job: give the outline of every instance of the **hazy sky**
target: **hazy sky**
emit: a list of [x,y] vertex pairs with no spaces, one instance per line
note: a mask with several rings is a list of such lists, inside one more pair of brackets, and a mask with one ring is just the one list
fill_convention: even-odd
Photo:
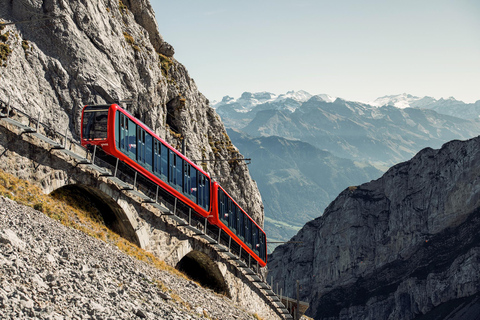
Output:
[[237,1],[233,0],[151,0],[162,37],[176,48],[175,58],[186,66],[201,92],[210,100],[219,100],[225,95],[237,97],[244,91],[267,91],[279,94],[291,90],[305,90],[313,94],[324,93],[350,100],[369,101],[384,95],[407,93],[419,96],[451,97],[470,103],[480,99],[480,0],[466,0],[284,0]]

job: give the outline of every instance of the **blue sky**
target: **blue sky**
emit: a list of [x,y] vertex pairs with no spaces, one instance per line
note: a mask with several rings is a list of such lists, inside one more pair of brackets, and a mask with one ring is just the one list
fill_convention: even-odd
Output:
[[186,66],[201,92],[210,100],[219,100],[225,95],[237,97],[244,91],[267,91],[279,94],[291,90],[305,90],[313,94],[324,93],[350,100],[369,101],[385,95],[408,93],[420,96],[451,97],[470,103],[480,99],[480,0],[330,0],[263,0],[259,1],[209,0],[177,0],[173,1],[151,0],[162,37],[176,48],[175,58]]

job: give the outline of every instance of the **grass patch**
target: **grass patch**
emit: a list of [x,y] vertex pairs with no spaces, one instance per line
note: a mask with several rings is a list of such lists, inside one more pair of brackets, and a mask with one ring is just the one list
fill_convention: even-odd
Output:
[[140,49],[136,44],[134,39],[129,33],[125,32],[123,32],[124,37],[126,42],[131,45],[132,48],[137,52],[141,51],[140,50]]
[[23,40],[22,43],[22,47],[26,53],[28,51],[30,47],[28,42],[27,40]]
[[160,53],[158,54],[160,62],[159,65],[161,69],[162,74],[164,77],[168,77],[170,68],[173,64],[174,63],[172,58],[170,58]]
[[[0,43],[0,66],[6,66],[6,60],[7,62],[8,57],[12,52],[9,45],[8,44]],[[3,63],[4,61],[5,63]]]
[[9,32],[4,33],[6,34],[0,34],[0,41],[3,42],[7,42],[9,37]]

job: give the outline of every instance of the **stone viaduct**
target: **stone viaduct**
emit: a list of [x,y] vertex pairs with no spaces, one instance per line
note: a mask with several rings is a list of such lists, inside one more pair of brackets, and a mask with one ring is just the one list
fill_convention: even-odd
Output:
[[109,227],[138,246],[153,253],[173,267],[207,257],[212,268],[217,270],[209,277],[215,279],[216,285],[226,287],[226,292],[234,302],[267,319],[292,319],[291,315],[271,288],[263,279],[262,270],[257,270],[255,265],[240,261],[235,255],[229,252],[229,248],[215,240],[215,235],[205,234],[205,227],[197,221],[193,225],[188,216],[181,217],[177,213],[175,204],[158,202],[143,193],[133,185],[122,180],[113,169],[108,169],[95,159],[94,153],[89,153],[74,141],[43,126],[28,116],[18,111],[7,110],[0,114],[0,168],[9,173],[37,184],[47,194],[62,188],[68,188],[86,195],[100,206],[104,220]]

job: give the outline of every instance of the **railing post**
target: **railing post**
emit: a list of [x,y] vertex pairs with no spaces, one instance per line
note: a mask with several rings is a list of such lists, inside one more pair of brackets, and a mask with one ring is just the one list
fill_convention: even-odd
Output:
[[205,223],[204,232],[206,236],[207,234],[207,218],[205,218]]
[[159,187],[157,184],[156,193],[155,203],[158,203],[158,195]]
[[119,158],[116,159],[116,164],[114,173],[114,177],[116,177],[117,172],[118,168]]
[[175,198],[174,209],[174,210],[173,214],[176,215],[177,200],[177,198]]
[[92,160],[92,164],[94,164],[95,160],[96,152],[97,144],[96,146],[95,144],[94,149]]
[[228,252],[231,252],[231,239],[232,239],[230,235],[229,239]]
[[296,309],[295,316],[296,314],[296,319],[300,319],[299,304],[300,304],[299,295],[299,280],[296,280],[296,300],[297,306],[296,304]]
[[190,227],[191,225],[191,208],[189,208],[189,220],[188,223]]
[[134,183],[133,186],[133,190],[137,189],[136,188],[136,184],[138,172],[137,170],[135,173]]
[[222,229],[220,227],[219,229],[218,240],[218,244],[221,244],[221,233]]
[[36,132],[38,132],[39,127],[40,113],[41,115],[40,111],[38,114],[36,128]]
[[240,262],[241,260],[242,247],[240,244],[239,257]]

